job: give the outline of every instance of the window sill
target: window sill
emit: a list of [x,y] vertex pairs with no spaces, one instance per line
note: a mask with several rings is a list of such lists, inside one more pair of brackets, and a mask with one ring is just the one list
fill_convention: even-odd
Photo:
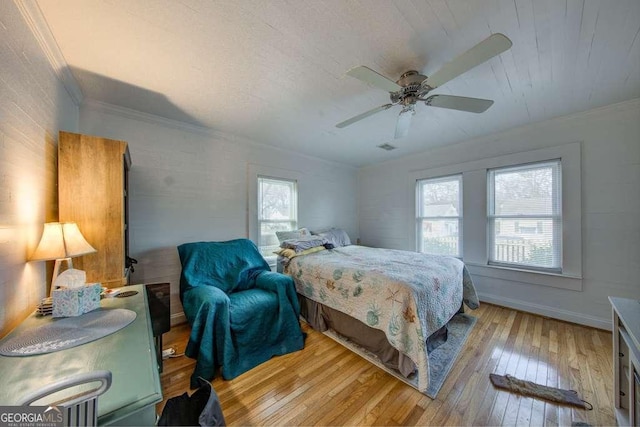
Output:
[[472,275],[536,285],[546,286],[563,289],[577,291],[582,291],[582,277],[565,273],[563,274],[541,271],[526,270],[522,269],[502,266],[490,265],[469,262],[465,263],[469,271]]

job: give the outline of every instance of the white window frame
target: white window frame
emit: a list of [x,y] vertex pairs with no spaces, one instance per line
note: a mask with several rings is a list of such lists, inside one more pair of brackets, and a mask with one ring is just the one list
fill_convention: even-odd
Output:
[[[297,182],[297,210],[296,219],[299,220],[300,194],[300,189],[304,184],[304,175],[298,171],[274,167],[252,163],[247,163],[247,209],[246,224],[247,228],[246,235],[251,240],[258,246],[260,229],[258,222],[258,177],[262,176]],[[271,267],[275,269],[278,256],[274,255],[264,257]]]
[[[497,266],[510,267],[527,270],[548,272],[562,274],[562,268],[562,159],[551,160],[492,168],[487,170],[487,195],[488,201],[487,222],[488,264]],[[544,168],[551,166],[554,170],[552,184],[552,214],[546,215],[495,215],[495,173],[521,171]],[[547,268],[521,262],[511,262],[495,259],[495,224],[497,219],[534,220],[549,219],[553,222],[552,246],[557,249],[553,251],[554,258],[553,263],[554,267]]]
[[[257,246],[261,253],[267,245],[262,244],[261,236],[262,225],[266,223],[275,224],[290,224],[289,230],[293,230],[297,229],[298,219],[298,205],[297,201],[298,197],[297,180],[262,175],[258,175],[257,180],[258,189],[257,194],[258,199],[257,204],[257,212],[258,216],[257,220],[258,232],[258,239]],[[286,220],[275,220],[267,219],[262,217],[263,211],[263,207],[262,192],[260,188],[261,182],[268,181],[282,183],[286,183],[292,186],[291,217]],[[263,256],[272,256],[269,254],[263,254]]]
[[[432,178],[425,178],[416,180],[415,194],[416,204],[416,245],[418,252],[427,253],[422,246],[423,239],[422,232],[422,226],[424,221],[435,220],[457,220],[458,224],[458,240],[457,244],[458,252],[456,255],[451,255],[462,259],[463,249],[463,189],[462,174],[456,174]],[[441,182],[448,182],[451,181],[458,181],[458,189],[459,207],[457,216],[422,216],[422,209],[423,205],[422,196],[422,186],[425,184],[433,184]]]
[[[415,180],[463,173],[463,201],[465,208],[463,215],[464,240],[463,249],[463,259],[471,275],[486,278],[488,284],[503,280],[512,282],[546,286],[575,291],[581,291],[583,286],[582,269],[582,251],[581,142],[572,142],[539,149],[514,153],[432,168],[410,171],[407,177],[407,197],[415,197]],[[562,273],[542,271],[526,270],[514,267],[491,265],[488,260],[487,223],[487,170],[498,167],[562,159]],[[406,221],[407,225],[406,232],[415,242],[417,252],[417,243],[415,221],[415,211],[410,209],[407,213]]]

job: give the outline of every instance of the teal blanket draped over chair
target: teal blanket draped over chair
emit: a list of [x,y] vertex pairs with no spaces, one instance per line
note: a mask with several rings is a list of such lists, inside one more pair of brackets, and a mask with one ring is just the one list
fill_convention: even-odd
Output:
[[221,366],[223,379],[232,379],[277,355],[282,355],[304,348],[304,340],[299,321],[299,305],[293,281],[289,276],[272,272],[252,241],[243,238],[224,242],[202,242],[188,243],[178,246],[182,269],[180,283],[180,295],[185,314],[192,328],[185,354],[197,360],[190,384],[195,388],[199,376],[209,380],[213,379],[217,368]]

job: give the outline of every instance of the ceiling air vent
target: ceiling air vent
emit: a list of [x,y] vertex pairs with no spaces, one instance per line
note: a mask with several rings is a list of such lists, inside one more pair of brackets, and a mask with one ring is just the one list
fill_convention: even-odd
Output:
[[395,149],[398,148],[387,143],[384,144],[378,146],[378,147],[387,151],[390,151]]

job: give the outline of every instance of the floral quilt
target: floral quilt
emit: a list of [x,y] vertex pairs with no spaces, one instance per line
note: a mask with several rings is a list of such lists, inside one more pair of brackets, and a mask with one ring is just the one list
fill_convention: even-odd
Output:
[[446,324],[459,309],[462,301],[470,308],[475,309],[479,304],[475,289],[464,263],[457,258],[424,254],[406,251],[375,248],[352,245],[293,258],[283,271],[293,277],[298,292],[306,297],[347,314],[376,329],[383,330],[392,346],[410,357],[418,367],[418,389],[425,393],[429,383],[429,371],[426,338]]

